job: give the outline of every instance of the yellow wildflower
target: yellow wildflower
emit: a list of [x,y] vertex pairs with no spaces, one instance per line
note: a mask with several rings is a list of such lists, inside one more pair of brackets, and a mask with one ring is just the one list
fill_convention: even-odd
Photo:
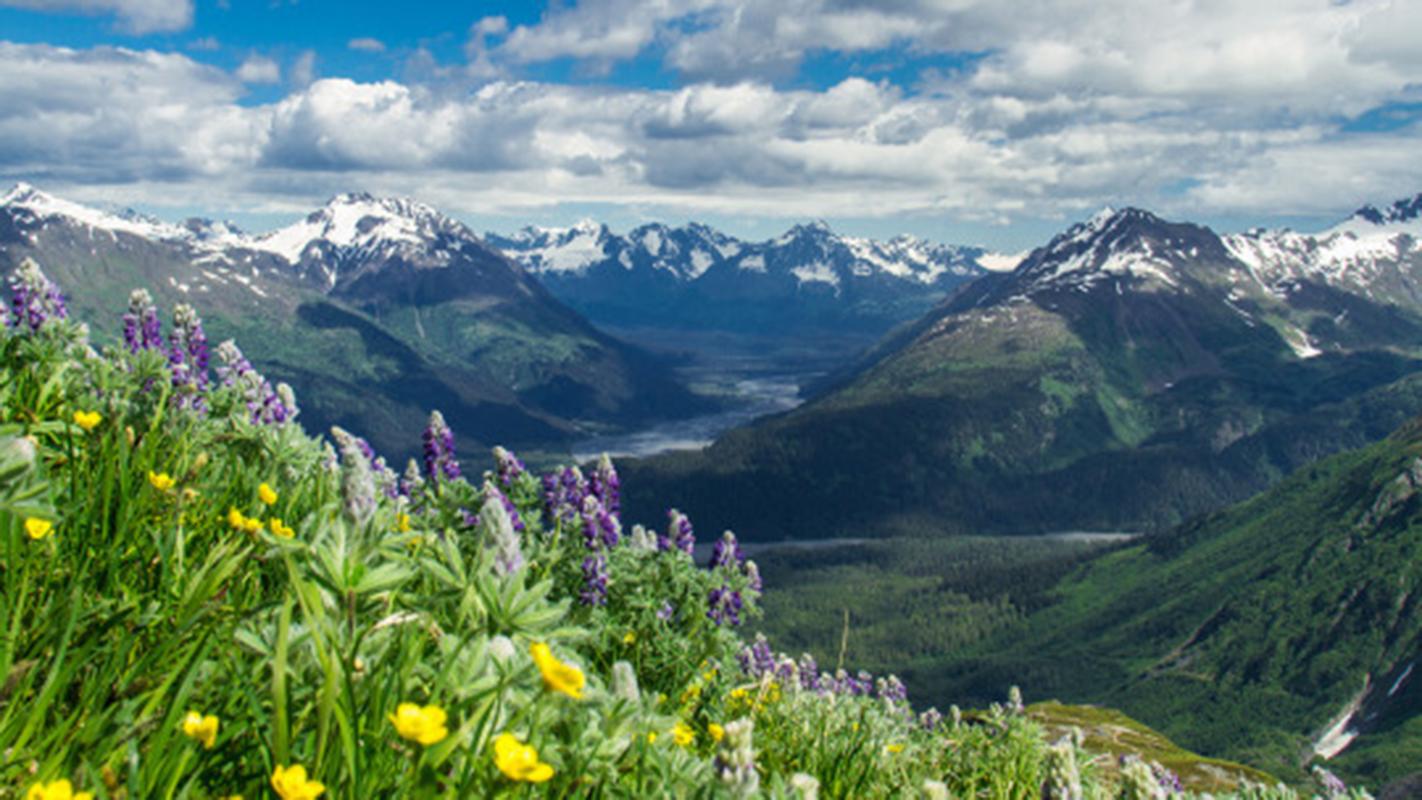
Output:
[[53,530],[53,524],[51,521],[35,517],[30,517],[25,520],[24,526],[26,532],[32,540],[40,540],[51,534]]
[[446,726],[447,714],[443,709],[435,705],[421,706],[409,702],[399,704],[396,712],[387,716],[401,737],[415,741],[426,746],[432,745],[447,737],[448,731]]
[[548,645],[540,642],[532,644],[530,652],[542,675],[546,688],[552,691],[560,692],[574,699],[581,699],[586,677],[578,667],[561,661],[553,655]]
[[227,518],[230,526],[238,530],[244,530],[246,518],[241,512],[234,507],[229,510]]
[[632,631],[628,631],[622,638],[623,645],[631,645],[635,643],[636,639],[636,634]]
[[280,518],[273,517],[269,519],[268,523],[271,533],[276,536],[282,538],[292,538],[294,535],[294,530],[290,527],[285,525]]
[[718,743],[721,742],[725,734],[724,728],[722,725],[715,723],[710,723],[707,729],[709,735],[713,741]]
[[47,784],[39,783],[32,785],[25,795],[26,800],[92,800],[93,796],[91,792],[74,792],[71,782],[65,778]]
[[401,511],[397,516],[397,532],[402,533],[408,533],[411,529],[411,525],[410,514]]
[[211,715],[204,715],[196,711],[189,711],[182,722],[182,729],[184,734],[201,742],[204,748],[210,750],[215,746],[219,723],[218,717]]
[[678,721],[672,730],[672,734],[675,742],[678,746],[687,747],[693,743],[695,739],[695,734],[694,730],[683,722]]
[[652,731],[647,733],[646,737],[646,741],[650,744],[655,743],[658,737],[657,731]]
[[275,504],[278,499],[278,495],[267,482],[262,482],[258,488],[258,498],[264,504],[269,506]]
[[885,751],[890,754],[897,754],[902,752],[905,748],[905,744],[901,743],[893,743],[885,746]]
[[513,735],[506,732],[499,735],[494,743],[496,765],[503,774],[512,780],[539,783],[549,780],[554,773],[553,767],[539,760],[537,749],[520,741]]
[[271,780],[272,787],[282,800],[313,800],[326,791],[322,783],[308,779],[305,768],[299,764],[288,767],[278,765],[274,771]]
[[73,421],[86,432],[92,431],[96,427],[102,422],[102,415],[96,411],[75,411],[73,415]]
[[172,488],[175,483],[174,479],[166,472],[156,473],[150,470],[148,473],[148,481],[156,490],[165,492]]

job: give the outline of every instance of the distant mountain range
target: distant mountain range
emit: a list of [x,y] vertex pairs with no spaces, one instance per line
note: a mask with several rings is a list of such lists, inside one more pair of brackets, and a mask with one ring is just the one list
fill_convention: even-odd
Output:
[[297,223],[263,235],[248,235],[229,225],[198,219],[176,226],[129,212],[114,214],[75,204],[21,184],[0,198],[0,273],[31,256],[71,294],[71,303],[100,336],[114,337],[131,288],[148,288],[169,308],[177,302],[191,302],[205,318],[211,338],[235,336],[262,370],[299,388],[308,425],[317,428],[336,422],[362,432],[391,456],[416,451],[424,418],[432,408],[441,408],[457,431],[475,441],[558,447],[593,424],[603,427],[696,411],[707,405],[671,379],[659,361],[602,333],[551,295],[527,273],[458,222],[416,201],[343,194]]
[[689,330],[805,335],[827,332],[879,336],[897,324],[917,318],[963,283],[987,273],[979,261],[989,254],[978,248],[936,244],[905,235],[884,242],[835,234],[824,222],[797,225],[778,238],[761,242],[743,241],[696,222],[679,228],[649,223],[620,236],[601,224],[589,221],[564,229],[529,227],[510,236],[487,234],[486,240],[526,266],[559,298],[597,323],[621,328],[631,325]]
[[1159,528],[1257,492],[1304,462],[1379,438],[1422,408],[1422,224],[1415,199],[1382,210],[1366,208],[1332,230],[1312,235],[1270,230],[1223,237],[1200,225],[1168,222],[1140,209],[1106,210],[1035,249],[1011,272],[980,277],[916,322],[896,331],[830,384],[832,388],[793,411],[729,432],[704,452],[669,454],[635,466],[633,510],[648,496],[676,505],[707,524],[766,539],[912,531],[1014,532]]

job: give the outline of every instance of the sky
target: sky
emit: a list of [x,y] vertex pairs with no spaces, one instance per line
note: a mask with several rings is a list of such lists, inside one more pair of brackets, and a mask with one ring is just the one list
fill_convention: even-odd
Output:
[[261,230],[294,220],[342,191],[413,196],[481,229],[507,232],[527,224],[565,225],[590,216],[621,230],[649,221],[701,221],[747,238],[766,238],[806,219],[823,219],[845,233],[883,237],[903,233],[1012,251],[1029,247],[1104,206],[1134,205],[1230,231],[1258,225],[1317,229],[1337,221],[1364,203],[1384,204],[1422,192],[1422,3],[1406,0],[589,0],[387,3],[359,0],[0,0],[0,183],[22,181],[82,203],[132,207],[170,219],[202,214]]

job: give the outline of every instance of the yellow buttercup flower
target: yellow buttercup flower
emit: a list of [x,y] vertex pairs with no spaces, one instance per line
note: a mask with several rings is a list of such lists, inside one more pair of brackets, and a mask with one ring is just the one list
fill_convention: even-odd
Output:
[[410,514],[401,511],[397,516],[397,532],[402,533],[408,533],[411,529],[411,523]]
[[634,644],[636,640],[636,636],[635,632],[629,631],[621,638],[624,645],[630,645]]
[[273,517],[268,520],[268,525],[272,534],[281,538],[292,538],[294,535],[294,530],[290,527],[285,525],[280,518]]
[[683,722],[678,721],[671,732],[675,742],[678,746],[687,747],[691,745],[695,740],[695,734],[694,730]]
[[657,731],[652,731],[647,733],[646,737],[646,741],[650,744],[655,743],[658,737]]
[[71,782],[65,778],[47,784],[39,783],[32,785],[25,795],[26,800],[92,800],[93,796],[91,792],[74,792]]
[[174,486],[175,482],[171,476],[165,472],[156,473],[150,470],[148,473],[148,481],[153,487],[159,491],[166,492]]
[[261,519],[247,517],[234,507],[229,510],[228,517],[228,522],[234,529],[252,534],[258,534],[263,528],[263,523]]
[[722,725],[715,723],[710,723],[707,730],[709,735],[713,741],[718,743],[721,742],[725,734],[724,728]]
[[409,702],[398,704],[397,712],[387,715],[401,737],[415,741],[424,746],[432,745],[446,738],[449,732],[446,726],[447,714],[443,709],[435,705],[421,706]]
[[274,771],[271,780],[271,785],[282,800],[313,800],[325,792],[325,788],[322,783],[308,779],[305,768],[299,764],[288,767],[278,765]]
[[905,748],[905,745],[901,743],[893,743],[885,746],[885,751],[890,754],[897,754],[903,752]]
[[258,488],[258,498],[264,504],[269,506],[275,504],[278,499],[278,495],[267,482],[262,482]]
[[560,692],[574,699],[581,699],[586,677],[579,668],[561,661],[553,655],[548,645],[540,642],[531,645],[530,652],[542,675],[546,688],[552,691]]
[[219,721],[215,715],[204,715],[196,711],[189,711],[182,722],[182,729],[184,734],[202,743],[204,749],[213,749],[217,737]]
[[102,415],[96,411],[75,411],[73,415],[73,421],[86,432],[92,431],[96,427],[102,422]]
[[24,527],[26,532],[31,539],[36,540],[40,540],[51,534],[53,530],[53,524],[51,521],[35,517],[30,517],[25,520]]
[[515,781],[539,783],[549,780],[554,773],[553,767],[539,760],[537,749],[520,741],[513,735],[506,732],[499,735],[494,742],[496,767],[507,777]]

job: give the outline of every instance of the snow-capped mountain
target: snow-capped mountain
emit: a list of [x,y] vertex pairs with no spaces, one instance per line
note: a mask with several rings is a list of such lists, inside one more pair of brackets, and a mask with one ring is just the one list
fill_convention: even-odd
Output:
[[131,212],[104,212],[21,185],[0,196],[0,275],[31,256],[70,294],[74,315],[89,322],[101,340],[124,311],[130,289],[147,287],[165,307],[188,301],[204,316],[212,336],[235,336],[253,360],[299,389],[313,425],[338,423],[360,429],[391,455],[410,451],[429,408],[439,406],[457,429],[484,443],[517,438],[546,445],[573,436],[585,421],[614,426],[634,419],[665,418],[703,407],[649,355],[603,334],[555,298],[521,267],[485,244],[463,224],[415,200],[342,194],[297,222],[264,234],[248,234],[229,224],[197,219],[174,225]]
[[510,236],[487,234],[485,238],[535,273],[555,294],[599,323],[617,326],[635,322],[692,329],[785,331],[805,327],[859,330],[876,334],[924,312],[959,285],[985,272],[975,260],[984,253],[980,249],[937,244],[906,235],[883,241],[839,235],[822,222],[798,225],[773,240],[746,242],[699,223],[676,227],[659,224],[642,225],[620,236],[597,222],[585,221],[566,229],[528,227]]
[[1395,203],[1384,210],[1365,205],[1344,222],[1314,235],[1285,230],[1258,230],[1222,237],[1233,255],[1244,264],[1251,278],[1275,293],[1285,293],[1302,282],[1314,282],[1361,295],[1377,301],[1422,306],[1422,193]]

